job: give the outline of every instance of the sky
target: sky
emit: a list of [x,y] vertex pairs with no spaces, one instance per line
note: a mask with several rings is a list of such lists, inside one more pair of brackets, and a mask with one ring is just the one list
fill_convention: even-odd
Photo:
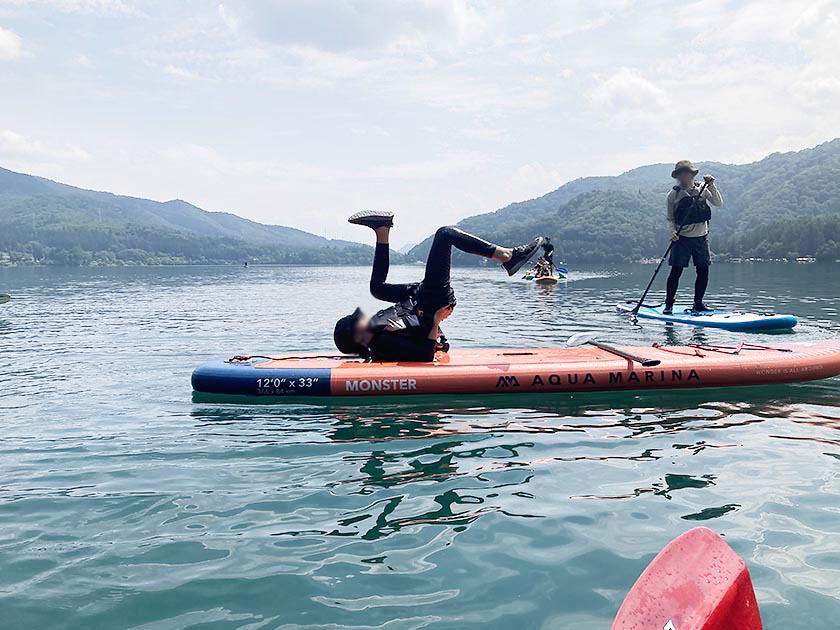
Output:
[[261,222],[293,226],[333,238],[365,239],[345,218],[360,209],[392,209],[397,215],[392,242],[397,246],[419,241],[441,225],[541,195],[579,176],[617,174],[640,165],[688,159],[746,163],[776,151],[799,150],[840,136],[840,0],[683,0],[510,0],[0,0],[0,166],[87,188],[161,200],[180,198],[212,211],[227,211]]

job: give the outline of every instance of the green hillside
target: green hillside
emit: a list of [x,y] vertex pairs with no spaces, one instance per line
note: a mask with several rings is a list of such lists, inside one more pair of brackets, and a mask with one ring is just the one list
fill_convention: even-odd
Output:
[[181,200],[160,202],[87,190],[0,168],[0,264],[152,264],[241,263],[246,260],[259,263],[346,264],[367,263],[371,257],[371,247],[345,241],[327,239],[293,228],[260,224],[228,213],[208,212]]
[[[715,213],[711,228],[713,251],[724,256],[775,258],[795,256],[815,256],[824,261],[840,260],[840,138],[803,151],[771,155],[761,161],[744,165],[700,163],[701,173],[711,172],[717,177],[725,205]],[[670,177],[671,165],[659,164],[637,168],[615,177],[591,177],[573,181],[539,198],[510,205],[495,212],[470,217],[457,224],[462,228],[503,244],[519,243],[539,234],[551,235],[559,252],[558,259],[580,262],[630,261],[660,255],[667,244],[664,199],[673,182]],[[408,252],[408,259],[423,259],[428,251],[430,238]],[[476,264],[474,257],[457,256],[461,264]]]

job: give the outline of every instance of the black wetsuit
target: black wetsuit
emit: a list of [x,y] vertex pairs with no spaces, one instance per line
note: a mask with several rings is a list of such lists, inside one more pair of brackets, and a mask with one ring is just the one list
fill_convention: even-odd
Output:
[[555,249],[553,244],[549,242],[545,242],[542,246],[544,252],[543,257],[549,263],[550,269],[554,269],[554,265],[553,258]]
[[378,299],[396,304],[380,311],[371,318],[371,330],[373,337],[369,345],[371,358],[378,361],[433,361],[438,341],[427,338],[434,325],[434,315],[442,307],[455,305],[455,296],[450,283],[452,248],[489,258],[495,253],[495,245],[453,227],[442,227],[436,233],[427,258],[424,279],[419,283],[395,284],[386,282],[389,269],[389,245],[377,243],[370,283],[371,294]]

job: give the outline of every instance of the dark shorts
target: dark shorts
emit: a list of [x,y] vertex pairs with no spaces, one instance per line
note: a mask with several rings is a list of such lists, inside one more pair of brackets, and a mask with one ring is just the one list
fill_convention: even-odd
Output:
[[669,265],[673,267],[688,267],[690,260],[695,267],[708,267],[711,263],[711,254],[709,245],[708,236],[702,236],[700,237],[680,237],[674,244],[671,250],[669,258]]

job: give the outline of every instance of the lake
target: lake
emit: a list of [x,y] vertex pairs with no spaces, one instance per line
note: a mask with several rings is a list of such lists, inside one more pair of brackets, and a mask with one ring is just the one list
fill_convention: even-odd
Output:
[[[250,353],[330,349],[333,322],[358,304],[371,311],[380,306],[367,293],[367,268],[188,268],[0,269],[0,289],[16,298],[0,308],[0,444],[0,611],[8,628],[262,629],[267,628],[606,628],[638,574],[670,538],[701,524],[721,534],[749,564],[766,628],[805,629],[836,627],[840,607],[840,380],[747,389],[579,395],[427,397],[300,402],[269,405],[192,402],[189,373],[203,360]],[[638,295],[653,266],[573,267],[569,282],[543,289],[493,269],[459,269],[455,272],[459,306],[444,328],[454,346],[552,346],[581,330],[601,330],[604,340],[642,344],[742,340],[739,334],[647,323],[636,327],[615,312],[614,303]],[[798,314],[802,324],[785,341],[840,335],[840,265],[714,265],[709,302]],[[423,269],[404,265],[391,270],[395,280],[418,279]],[[687,272],[681,294],[689,299],[693,273]],[[751,335],[759,344],[781,339],[773,335]]]

